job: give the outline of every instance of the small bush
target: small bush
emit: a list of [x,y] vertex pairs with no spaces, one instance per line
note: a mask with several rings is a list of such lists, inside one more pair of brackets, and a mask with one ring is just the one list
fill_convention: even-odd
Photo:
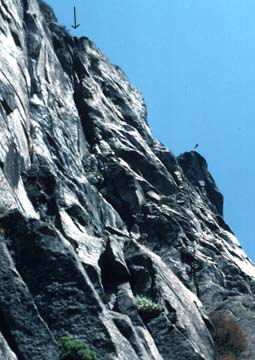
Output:
[[237,360],[237,357],[235,355],[231,354],[227,355],[218,357],[218,360]]
[[67,35],[71,35],[70,32],[70,30],[64,25],[60,25],[60,27]]
[[57,19],[51,6],[50,6],[45,2],[42,0],[40,0],[39,3],[40,8],[44,16],[46,23],[48,23],[48,24],[53,22],[57,22]]
[[0,204],[0,215],[1,215],[5,213],[9,210],[9,207],[5,204]]
[[35,184],[30,183],[26,185],[26,189],[28,196],[29,197],[30,197],[34,198],[39,197],[40,193],[37,185]]
[[146,297],[142,296],[138,296],[135,298],[135,302],[140,313],[141,314],[151,314],[151,316],[155,316],[159,315],[162,310],[160,304],[154,302],[150,299]]
[[83,341],[67,336],[62,338],[61,339],[61,351],[60,360],[96,360],[96,356],[95,352],[90,349],[88,345],[86,345]]
[[247,340],[245,335],[240,327],[235,320],[228,316],[219,312],[213,312],[210,316],[210,318],[214,328],[213,335],[218,357],[218,360],[238,360],[240,355],[243,351],[247,350]]

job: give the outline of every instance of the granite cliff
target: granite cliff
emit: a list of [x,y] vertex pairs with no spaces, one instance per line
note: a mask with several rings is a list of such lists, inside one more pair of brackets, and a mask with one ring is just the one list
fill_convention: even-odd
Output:
[[[255,267],[246,255],[223,217],[223,198],[207,168],[206,160],[195,151],[184,153],[177,157],[152,136],[147,120],[146,108],[142,95],[130,83],[120,68],[111,64],[89,39],[72,37],[65,28],[59,25],[51,9],[43,2],[35,0],[0,0],[0,284],[0,360],[57,360],[60,356],[60,339],[65,336],[81,339],[95,351],[98,360],[214,360],[220,358],[215,337],[215,325],[210,317],[211,313],[224,314],[233,320],[245,336],[247,344],[240,355],[225,355],[243,359],[255,359]],[[148,300],[148,308],[142,303]]]

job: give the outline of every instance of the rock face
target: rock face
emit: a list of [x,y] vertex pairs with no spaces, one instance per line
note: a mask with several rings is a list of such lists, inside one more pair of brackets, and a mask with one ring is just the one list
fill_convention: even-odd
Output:
[[[223,198],[207,169],[206,161],[196,152],[184,153],[177,158],[159,142],[154,140],[147,122],[146,107],[139,91],[132,87],[121,69],[111,64],[89,39],[72,37],[57,21],[52,11],[45,3],[34,0],[0,0],[0,273],[0,358],[14,360],[58,360],[60,354],[59,345],[61,336],[72,336],[83,340],[97,353],[97,359],[112,360],[214,360],[217,356],[208,315],[213,311],[224,311],[232,316],[247,336],[248,346],[241,359],[255,359],[255,313],[254,309],[255,279],[255,267],[242,250],[237,240],[223,219]],[[146,312],[137,306],[136,296],[144,296],[159,304],[161,310],[156,314]]]

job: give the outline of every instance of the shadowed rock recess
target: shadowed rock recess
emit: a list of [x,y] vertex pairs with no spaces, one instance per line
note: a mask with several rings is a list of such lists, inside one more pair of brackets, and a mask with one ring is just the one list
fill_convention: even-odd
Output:
[[[57,21],[52,11],[45,3],[34,0],[0,0],[0,307],[0,360],[57,360],[60,356],[60,338],[66,336],[82,339],[96,354],[98,360],[215,360],[217,356],[209,314],[214,311],[223,312],[235,320],[247,338],[247,347],[239,359],[255,359],[255,267],[245,254],[236,238],[223,219],[223,198],[208,170],[206,162],[196,151],[188,152],[176,157],[164,146],[153,138],[147,122],[146,108],[142,95],[130,83],[120,68],[111,64],[89,39],[72,37]],[[137,301],[138,297],[146,297],[150,303],[156,303],[158,311],[143,308]]]

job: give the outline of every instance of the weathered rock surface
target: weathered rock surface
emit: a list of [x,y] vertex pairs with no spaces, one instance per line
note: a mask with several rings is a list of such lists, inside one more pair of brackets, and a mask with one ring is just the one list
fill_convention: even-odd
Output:
[[[146,106],[140,92],[132,87],[124,73],[101,53],[89,39],[72,37],[63,27],[59,26],[53,13],[45,3],[34,0],[0,0],[0,287],[0,358],[11,360],[59,359],[59,339],[66,334],[82,339],[96,351],[98,359],[141,360],[216,360],[215,346],[211,334],[212,326],[208,318],[210,312],[220,310],[230,313],[240,325],[250,345],[243,358],[255,359],[254,325],[255,267],[247,257],[223,218],[223,198],[207,169],[206,161],[196,152],[185,153],[176,158],[170,151],[153,138],[147,122]],[[146,296],[160,304],[162,311],[155,316],[141,315],[134,298],[139,295]]]

